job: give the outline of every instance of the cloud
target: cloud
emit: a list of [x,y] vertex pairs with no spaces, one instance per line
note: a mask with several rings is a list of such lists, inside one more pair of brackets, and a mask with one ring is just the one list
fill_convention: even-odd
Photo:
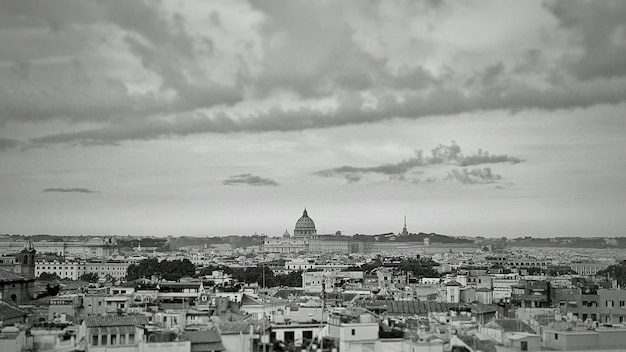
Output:
[[4,138],[0,138],[0,151],[4,151],[9,149],[16,148],[23,144],[24,143],[20,141],[15,139]]
[[495,183],[503,178],[501,175],[495,174],[492,172],[491,168],[487,167],[488,168],[476,169],[454,169],[448,172],[444,178],[443,176],[443,182],[458,182],[462,184],[478,184]]
[[618,0],[603,1],[599,3],[582,1],[568,1],[559,0],[551,2],[547,2],[545,6],[558,21],[562,28],[570,32],[580,52],[567,55],[562,59],[567,67],[576,77],[586,80],[597,78],[613,78],[626,76],[626,63],[624,59],[626,55],[626,2]]
[[[56,119],[67,123],[31,140],[36,144],[116,145],[128,141],[139,141],[207,133],[260,133],[270,131],[298,131],[377,122],[400,118],[411,119],[495,110],[514,112],[530,109],[553,110],[584,108],[600,104],[617,104],[626,100],[626,76],[624,28],[626,5],[619,0],[596,3],[557,1],[541,6],[530,2],[512,3],[524,10],[524,21],[503,21],[497,3],[484,3],[471,7],[449,2],[360,2],[293,1],[277,4],[271,1],[238,2],[226,8],[211,2],[184,2],[173,4],[146,1],[100,2],[85,0],[63,0],[50,6],[27,0],[16,2],[0,2],[0,30],[6,29],[7,40],[0,43],[0,64],[7,63],[11,78],[0,82],[0,124],[9,121],[46,123]],[[470,44],[464,39],[465,27],[478,33]]]
[[48,188],[43,191],[44,192],[57,193],[98,193],[98,191],[93,191],[86,188]]
[[460,166],[468,166],[484,164],[499,163],[503,163],[508,162],[514,164],[524,161],[515,157],[509,156],[505,154],[501,155],[490,155],[489,152],[479,149],[476,154],[471,155],[460,158],[459,163]]
[[412,158],[406,159],[396,163],[390,163],[377,166],[359,167],[345,165],[340,167],[316,171],[314,175],[325,177],[341,177],[350,183],[355,183],[361,181],[365,175],[372,174],[381,175],[393,180],[408,181],[416,183],[458,182],[464,184],[480,184],[497,182],[503,177],[492,172],[491,168],[462,169],[456,168],[449,171],[443,176],[431,177],[421,177],[417,176],[429,167],[437,165],[470,166],[504,163],[517,164],[524,160],[504,154],[498,155],[492,155],[488,152],[480,149],[475,153],[466,156],[462,154],[460,146],[453,142],[449,145],[439,145],[431,150],[429,155],[424,156],[423,150],[417,150]]
[[249,174],[242,174],[231,176],[227,179],[223,181],[223,185],[234,186],[242,185],[255,186],[276,186],[279,184],[273,180],[255,175]]
[[238,132],[255,133],[273,131],[298,131],[377,122],[395,118],[415,119],[428,116],[442,116],[487,110],[507,110],[513,112],[528,109],[558,110],[589,107],[598,104],[616,104],[626,99],[621,92],[626,91],[626,81],[615,80],[610,82],[590,81],[566,87],[550,89],[532,89],[526,85],[511,83],[509,86],[486,88],[476,93],[467,93],[458,88],[441,88],[426,94],[410,92],[398,95],[390,93],[378,95],[371,104],[340,101],[337,107],[333,109],[305,106],[297,108],[278,106],[262,111],[246,114],[234,112],[221,112],[209,113],[197,112],[166,118],[160,116],[138,117],[132,120],[116,121],[105,126],[78,132],[66,132],[47,135],[32,140],[38,143],[70,143],[90,141],[100,144],[112,144],[132,140],[148,140],[165,136],[182,136],[206,133],[233,133]]

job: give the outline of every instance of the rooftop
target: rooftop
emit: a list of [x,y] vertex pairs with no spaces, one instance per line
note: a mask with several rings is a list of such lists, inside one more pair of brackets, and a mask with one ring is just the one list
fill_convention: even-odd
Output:
[[0,300],[0,321],[7,320],[20,317],[26,315],[26,312],[6,302]]
[[13,282],[30,281],[34,281],[34,279],[30,279],[23,276],[7,270],[0,269],[0,282]]
[[148,324],[148,318],[142,315],[115,316],[103,316],[100,315],[96,316],[89,316],[85,318],[85,323],[87,327],[107,327],[126,326],[130,326],[143,325]]

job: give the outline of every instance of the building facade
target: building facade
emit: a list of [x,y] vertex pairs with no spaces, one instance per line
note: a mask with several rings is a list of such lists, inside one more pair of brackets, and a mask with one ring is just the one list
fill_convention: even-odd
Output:
[[0,269],[15,273],[27,278],[35,278],[35,259],[36,251],[33,242],[27,241],[22,250],[0,258]]
[[273,253],[297,253],[307,251],[309,250],[309,241],[317,237],[317,233],[313,219],[310,218],[306,209],[305,209],[302,216],[296,222],[293,236],[288,235],[290,234],[286,230],[281,238],[264,238],[263,251]]
[[[105,258],[109,256],[114,256],[118,255],[118,248],[117,241],[113,238],[107,238],[93,237],[86,240],[66,241],[38,241],[32,242],[39,253],[48,253],[66,257],[70,257],[86,259],[93,258]],[[8,254],[18,252],[22,247],[21,242],[12,240],[10,237],[0,239],[0,254]]]

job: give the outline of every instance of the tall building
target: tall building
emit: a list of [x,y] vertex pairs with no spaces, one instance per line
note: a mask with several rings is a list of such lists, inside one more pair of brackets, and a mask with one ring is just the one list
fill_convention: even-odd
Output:
[[34,298],[35,264],[35,257],[36,251],[32,242],[28,240],[24,247],[21,251],[10,256],[0,257],[0,300],[11,302],[17,304],[24,304]]
[[16,273],[30,279],[35,278],[35,259],[36,251],[32,241],[28,240],[21,251],[10,255],[0,257],[0,269]]
[[406,223],[406,214],[404,217],[404,226],[401,233],[398,235],[406,236],[410,235],[409,234]]

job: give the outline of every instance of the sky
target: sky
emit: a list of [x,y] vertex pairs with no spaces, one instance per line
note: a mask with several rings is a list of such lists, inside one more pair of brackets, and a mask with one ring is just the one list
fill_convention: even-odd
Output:
[[293,229],[305,206],[321,233],[371,234],[401,231],[405,214],[409,231],[462,236],[622,236],[626,227],[626,27],[626,1],[526,1],[508,0],[424,1],[396,0],[374,1],[243,0],[187,1],[0,0],[0,232],[10,234],[203,236],[264,234],[275,237]]

